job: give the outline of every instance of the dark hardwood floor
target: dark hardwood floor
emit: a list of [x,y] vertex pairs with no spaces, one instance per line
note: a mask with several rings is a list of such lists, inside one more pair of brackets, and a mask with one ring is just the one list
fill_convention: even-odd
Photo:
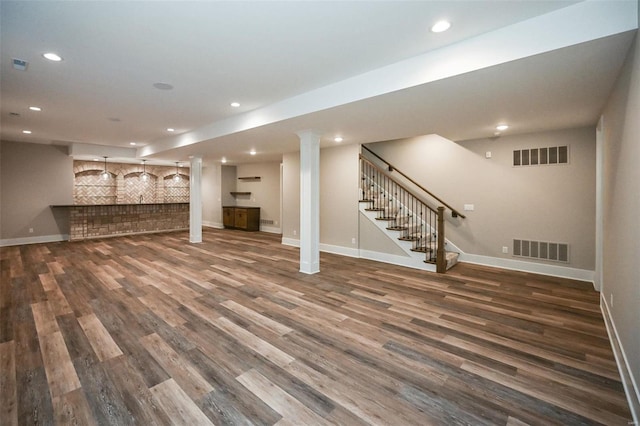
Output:
[[600,312],[598,294],[586,283],[462,264],[442,275],[322,253],[320,274],[309,276],[299,273],[298,249],[281,245],[279,235],[205,229],[203,244],[189,244],[186,232],[1,248],[0,304],[0,425],[60,424],[100,425],[157,424],[303,425],[322,424],[454,425],[589,424],[626,425],[631,419]]

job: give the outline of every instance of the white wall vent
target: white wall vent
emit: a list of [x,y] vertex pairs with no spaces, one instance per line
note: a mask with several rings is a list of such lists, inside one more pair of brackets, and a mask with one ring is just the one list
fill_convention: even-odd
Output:
[[533,148],[529,149],[515,150],[513,152],[513,166],[533,166],[540,165],[563,164],[569,164],[569,146],[559,146],[557,147]]
[[568,263],[569,261],[569,244],[565,243],[532,241],[531,240],[513,239],[513,256],[561,262]]

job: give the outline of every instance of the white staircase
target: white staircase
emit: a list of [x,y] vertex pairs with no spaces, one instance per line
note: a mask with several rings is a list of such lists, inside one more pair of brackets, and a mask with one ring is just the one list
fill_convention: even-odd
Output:
[[[395,259],[394,263],[401,263],[405,266],[436,272],[436,267],[435,263],[425,262],[426,251],[436,251],[436,241],[429,237],[429,241],[419,241],[418,247],[425,247],[424,251],[413,248],[415,240],[399,239],[403,231],[400,229],[388,229],[390,221],[377,219],[378,211],[367,210],[368,202],[362,201],[359,207],[360,212],[407,255],[407,259]],[[447,241],[445,245],[446,249],[451,248],[452,251],[446,250],[446,252],[447,270],[454,266],[458,262],[459,252],[457,248]]]

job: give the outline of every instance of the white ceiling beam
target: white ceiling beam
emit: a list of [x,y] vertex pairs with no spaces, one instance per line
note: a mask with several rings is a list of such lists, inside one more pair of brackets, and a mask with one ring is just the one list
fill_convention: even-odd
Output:
[[387,66],[236,116],[207,125],[182,134],[161,139],[138,149],[138,155],[143,157],[221,137],[365,99],[429,83],[512,61],[617,34],[638,28],[637,1],[604,1],[588,0],[533,18],[412,58]]

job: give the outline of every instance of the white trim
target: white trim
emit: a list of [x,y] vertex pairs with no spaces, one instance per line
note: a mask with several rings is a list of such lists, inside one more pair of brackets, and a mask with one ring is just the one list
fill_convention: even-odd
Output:
[[320,251],[349,257],[353,257],[358,258],[359,256],[359,250],[356,248],[347,247],[327,244],[320,243]]
[[544,275],[573,279],[581,281],[585,281],[593,283],[595,275],[595,271],[567,267],[563,266],[553,265],[501,258],[473,254],[465,253],[460,253],[459,262],[463,262],[487,266],[491,266],[511,270],[534,273]]
[[416,260],[415,258],[406,256],[394,255],[380,252],[365,250],[359,250],[360,258],[377,261],[390,264],[434,272],[436,272],[436,265],[425,262],[421,260]]
[[280,227],[262,226],[260,226],[260,231],[263,232],[279,234],[283,233]]
[[189,224],[189,243],[202,243],[202,208],[203,204],[202,199],[202,156],[192,156],[190,160],[190,177],[189,182],[190,190],[189,213],[190,217]]
[[50,235],[31,237],[18,238],[8,239],[4,239],[0,240],[0,247],[4,247],[11,246],[33,244],[54,242],[67,241],[69,240],[69,234],[53,234],[55,235]]
[[634,377],[631,373],[631,369],[619,336],[604,295],[601,292],[600,303],[601,311],[614,355],[615,360],[619,371],[629,406],[635,425],[640,425],[640,389],[637,384]]
[[205,227],[207,227],[219,229],[224,229],[224,227],[222,223],[208,221],[204,221],[203,219],[202,225]]
[[604,126],[605,126],[604,116],[601,115],[596,128],[596,209],[595,220],[596,224],[595,229],[595,262],[594,285],[597,291],[601,291],[603,280],[603,264],[604,242],[604,156],[605,136],[606,134]]
[[295,247],[300,247],[300,243],[299,239],[294,239],[290,238],[282,237],[282,244],[285,245]]

